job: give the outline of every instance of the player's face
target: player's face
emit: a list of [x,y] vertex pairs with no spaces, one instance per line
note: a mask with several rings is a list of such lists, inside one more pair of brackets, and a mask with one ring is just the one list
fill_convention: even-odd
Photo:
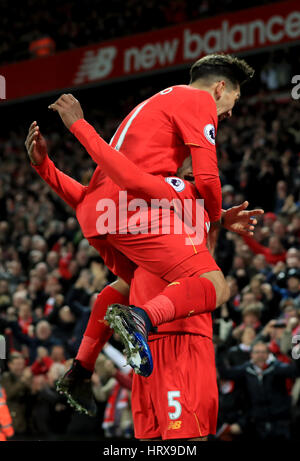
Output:
[[192,158],[193,157],[189,156],[184,161],[182,165],[177,171],[177,177],[189,181],[194,184],[195,183],[192,166]]
[[[226,86],[226,82],[219,82],[220,85],[216,87],[218,97],[217,102],[217,107],[218,117],[219,121],[232,116],[232,111],[234,106],[240,97],[240,88],[239,84],[236,88],[232,88],[232,86]],[[224,85],[220,84],[224,83]]]

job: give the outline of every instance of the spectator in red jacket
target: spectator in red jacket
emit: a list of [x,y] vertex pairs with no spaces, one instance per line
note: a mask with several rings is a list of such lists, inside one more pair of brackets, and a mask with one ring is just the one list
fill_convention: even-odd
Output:
[[31,370],[34,376],[35,375],[47,374],[50,368],[53,363],[53,360],[49,357],[47,349],[41,346],[37,348],[37,358],[33,363],[31,366]]
[[281,244],[280,239],[276,236],[272,236],[269,240],[268,247],[264,246],[256,241],[253,237],[243,236],[244,241],[255,254],[263,254],[268,264],[274,265],[280,261],[285,262],[286,258],[286,252]]

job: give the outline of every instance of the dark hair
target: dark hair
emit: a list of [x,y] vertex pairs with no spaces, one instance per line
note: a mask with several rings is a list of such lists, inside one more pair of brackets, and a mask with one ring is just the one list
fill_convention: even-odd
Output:
[[9,363],[13,362],[15,359],[24,358],[22,354],[20,352],[16,351],[13,352],[9,355],[8,362]]
[[199,79],[211,79],[215,77],[218,78],[222,77],[226,79],[235,87],[239,84],[240,86],[254,76],[254,69],[247,64],[244,60],[232,56],[228,54],[212,54],[203,57],[194,63],[190,69],[191,83]]
[[252,352],[254,347],[257,345],[261,344],[265,346],[268,352],[269,352],[269,347],[268,343],[267,343],[260,339],[256,339],[251,345],[251,352]]

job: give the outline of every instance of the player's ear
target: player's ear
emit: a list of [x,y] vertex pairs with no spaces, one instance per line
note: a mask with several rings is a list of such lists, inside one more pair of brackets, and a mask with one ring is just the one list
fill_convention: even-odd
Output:
[[225,90],[225,81],[223,80],[216,82],[215,87],[215,92],[216,100],[219,100],[222,96],[222,95]]

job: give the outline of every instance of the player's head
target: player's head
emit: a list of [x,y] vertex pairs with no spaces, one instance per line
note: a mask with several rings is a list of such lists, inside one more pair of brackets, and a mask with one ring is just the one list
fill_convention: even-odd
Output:
[[192,165],[192,157],[190,156],[188,156],[183,162],[181,166],[182,167],[179,167],[176,173],[176,176],[184,180],[190,181],[190,182],[194,183],[194,177]]
[[240,86],[253,77],[254,71],[244,60],[225,54],[211,54],[200,59],[193,64],[190,70],[191,79],[189,83],[193,86],[209,91],[216,101],[218,116],[220,120],[231,116],[234,105],[240,96]]

